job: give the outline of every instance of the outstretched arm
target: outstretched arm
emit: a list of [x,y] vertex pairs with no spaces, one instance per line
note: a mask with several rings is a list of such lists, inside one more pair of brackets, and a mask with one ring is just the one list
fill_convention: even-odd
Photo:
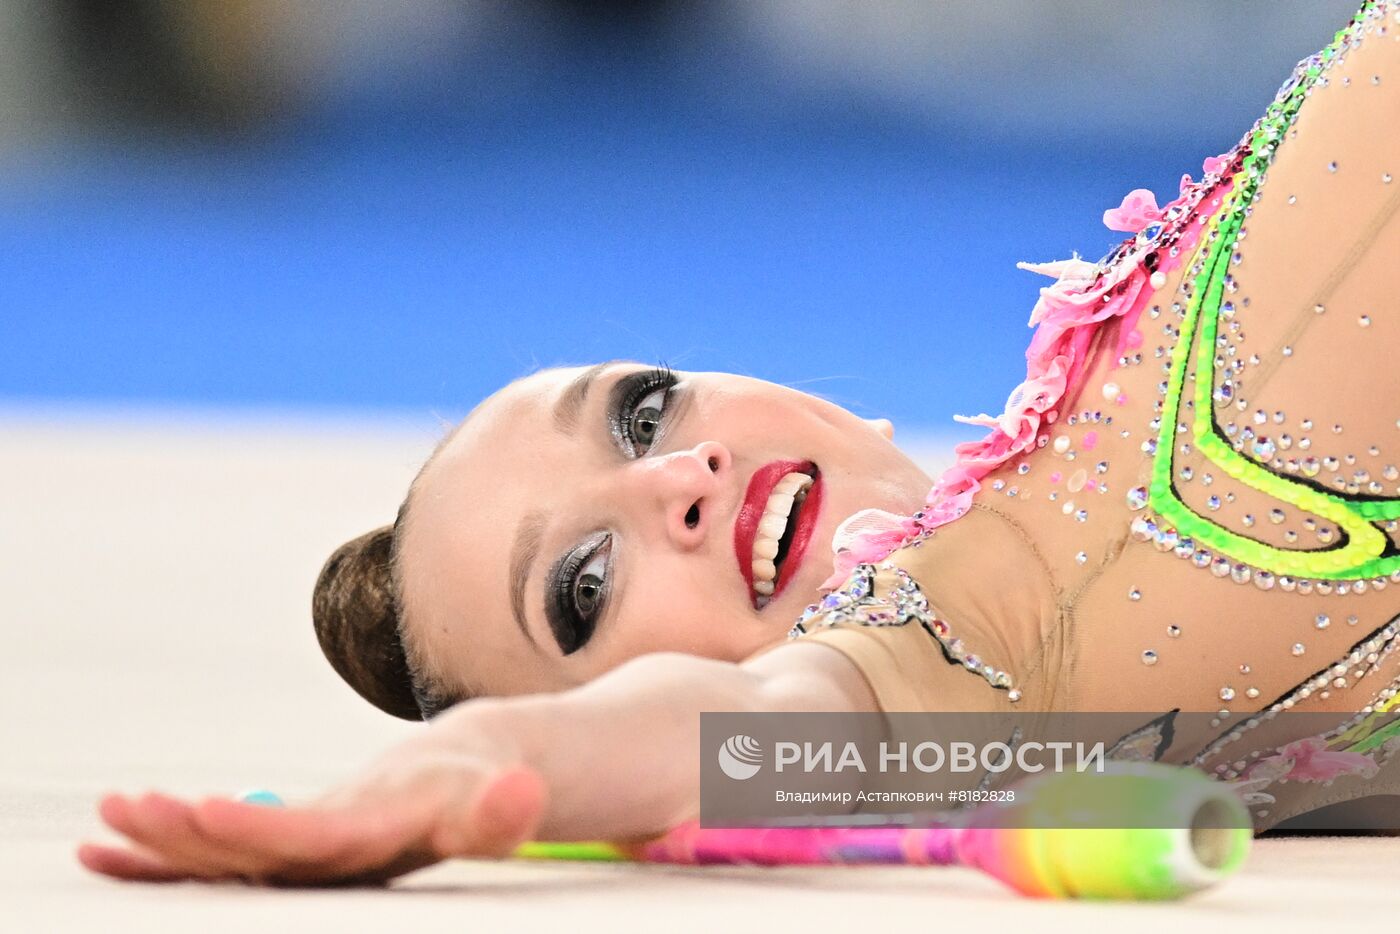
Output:
[[235,879],[284,885],[381,881],[455,856],[506,856],[524,839],[626,839],[655,835],[694,815],[698,807],[699,713],[710,711],[869,711],[877,708],[866,682],[839,652],[821,645],[792,644],[740,665],[669,653],[639,657],[589,684],[560,694],[468,701],[436,718],[422,734],[390,750],[357,779],[305,807],[270,808],[214,798],[191,804],[156,793],[134,799],[110,794],[100,803],[103,820],[130,840],[130,848],[84,844],[78,856],[88,868],[113,877],[151,881]]

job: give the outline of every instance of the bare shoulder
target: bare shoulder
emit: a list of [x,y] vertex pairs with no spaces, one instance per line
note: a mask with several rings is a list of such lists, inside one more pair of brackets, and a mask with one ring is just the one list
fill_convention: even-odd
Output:
[[798,640],[781,645],[754,657],[741,666],[759,680],[765,709],[779,711],[873,712],[880,709],[869,684],[854,663],[841,651],[821,643]]

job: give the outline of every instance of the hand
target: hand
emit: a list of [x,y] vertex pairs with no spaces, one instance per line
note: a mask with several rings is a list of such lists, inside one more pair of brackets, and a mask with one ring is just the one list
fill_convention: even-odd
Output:
[[546,793],[542,779],[531,769],[474,756],[442,752],[438,743],[415,740],[384,760],[368,776],[305,807],[274,808],[215,797],[192,804],[154,792],[135,799],[115,794],[104,796],[98,809],[105,823],[129,839],[128,848],[84,843],[76,853],[88,869],[114,878],[139,881],[230,880],[272,885],[376,884],[451,857],[504,857],[534,833],[544,812]]

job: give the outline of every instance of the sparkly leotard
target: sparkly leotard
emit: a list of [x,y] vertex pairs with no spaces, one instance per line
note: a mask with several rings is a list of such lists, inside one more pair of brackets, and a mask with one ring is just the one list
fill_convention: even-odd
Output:
[[[1077,260],[1027,267],[1056,277],[1035,307],[1027,378],[1013,393],[1002,416],[970,419],[991,429],[985,440],[959,447],[957,463],[934,485],[926,510],[906,518],[866,512],[842,526],[833,591],[798,623],[792,636],[830,643],[860,667],[884,710],[942,710],[934,685],[952,663],[981,680],[1005,710],[1209,711],[1210,736],[1179,736],[1158,757],[1195,765],[1241,788],[1260,828],[1327,803],[1400,790],[1400,526],[1400,124],[1400,2],[1369,2],[1327,48],[1299,64],[1265,114],[1232,151],[1206,161],[1201,181],[1183,178],[1180,197],[1160,209],[1149,191],[1133,192],[1104,220],[1132,235],[1097,265]],[[1326,732],[1292,736],[1280,711],[1337,714]]]

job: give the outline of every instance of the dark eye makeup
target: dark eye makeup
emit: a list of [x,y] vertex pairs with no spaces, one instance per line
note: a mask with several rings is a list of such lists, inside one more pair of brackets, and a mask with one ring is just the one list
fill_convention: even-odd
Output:
[[607,596],[611,555],[611,534],[596,533],[557,560],[547,576],[550,585],[545,604],[546,616],[555,639],[562,653],[567,656],[583,647],[591,637]]
[[664,425],[663,416],[673,388],[679,380],[669,368],[661,367],[628,374],[616,382],[610,393],[608,407],[609,426],[615,441],[624,454],[630,457],[643,456],[660,438]]
[[[607,532],[598,532],[591,535],[557,560],[548,572],[545,611],[554,638],[565,656],[572,654],[587,644],[605,607],[610,591],[612,552],[612,535]],[[660,367],[627,374],[614,384],[607,400],[607,423],[614,442],[627,458],[641,457],[650,451],[662,437],[668,420],[667,411],[678,377],[668,368]]]

